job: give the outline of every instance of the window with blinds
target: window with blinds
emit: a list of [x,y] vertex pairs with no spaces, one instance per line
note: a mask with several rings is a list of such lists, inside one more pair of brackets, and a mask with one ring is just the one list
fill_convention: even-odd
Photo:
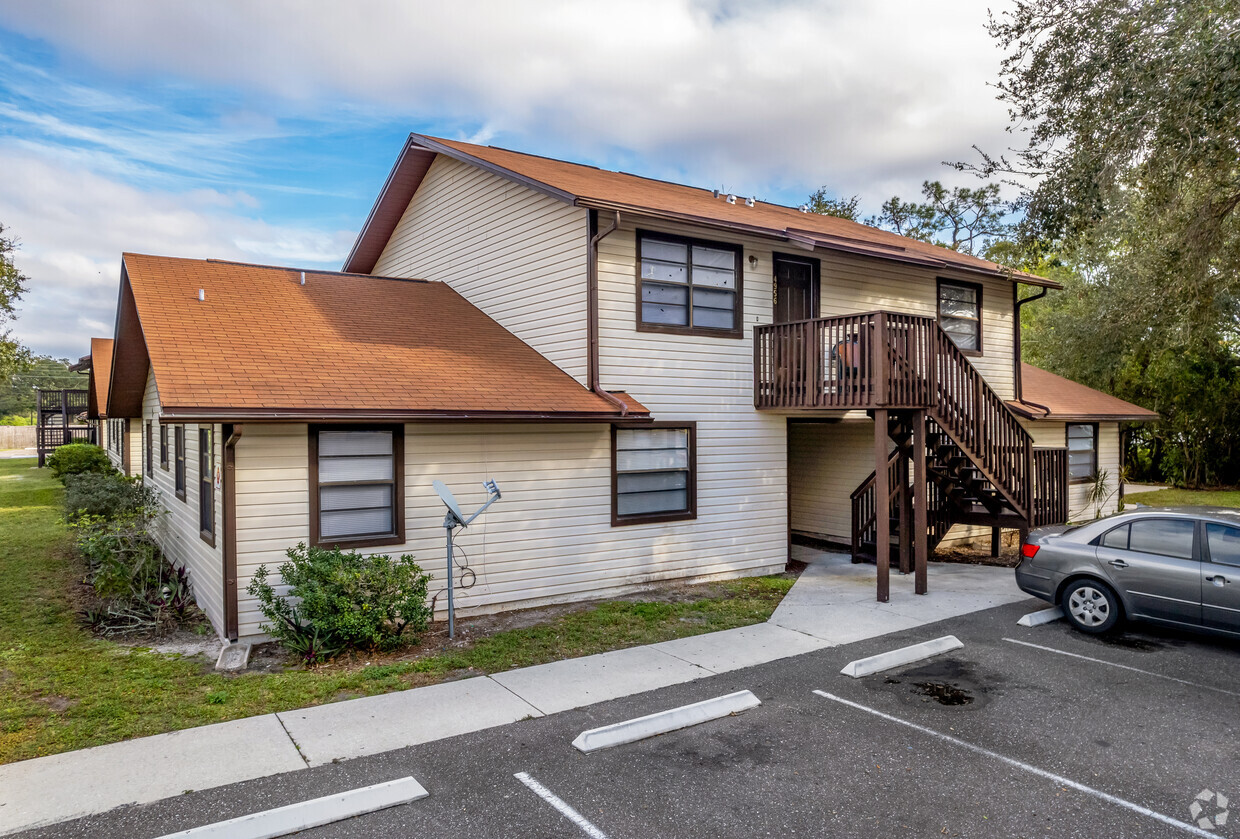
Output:
[[639,234],[639,327],[662,331],[723,333],[735,336],[741,333],[740,320],[741,250],[733,246],[648,234]]
[[214,468],[214,455],[211,428],[199,427],[198,434],[199,451],[198,464],[199,470],[198,485],[200,524],[200,537],[214,547],[214,536],[215,528],[213,478]]
[[316,470],[316,542],[320,544],[376,544],[403,542],[403,516],[401,492],[402,468],[402,437],[399,429],[324,429],[312,432]]
[[981,330],[981,287],[970,284],[940,281],[938,288],[938,319],[941,327],[961,350],[970,353],[980,354],[982,349]]
[[1068,450],[1068,465],[1069,481],[1078,483],[1089,482],[1093,479],[1097,471],[1097,424],[1066,424],[1066,443]]
[[693,425],[659,425],[655,427],[613,427],[613,524],[626,524],[694,518],[696,513],[694,431]]

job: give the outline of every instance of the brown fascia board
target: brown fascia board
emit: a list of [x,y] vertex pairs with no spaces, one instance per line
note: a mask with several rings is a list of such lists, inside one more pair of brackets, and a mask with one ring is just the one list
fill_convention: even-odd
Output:
[[1048,413],[1039,411],[1019,402],[1010,401],[1006,403],[1014,412],[1027,419],[1034,421],[1065,422],[1152,422],[1160,418],[1156,416],[1143,415],[1084,414],[1080,413],[1072,414]]
[[121,283],[117,311],[109,386],[105,413],[110,417],[136,417],[141,416],[150,361],[126,266],[122,257]]
[[[162,407],[160,420],[172,423],[193,422],[295,423],[312,422],[316,423],[397,422],[543,422],[614,422],[622,418],[620,413],[544,412],[501,411],[485,412],[421,411],[392,410],[388,411],[332,409],[282,409]],[[643,422],[654,419],[648,414],[630,414],[622,419]]]

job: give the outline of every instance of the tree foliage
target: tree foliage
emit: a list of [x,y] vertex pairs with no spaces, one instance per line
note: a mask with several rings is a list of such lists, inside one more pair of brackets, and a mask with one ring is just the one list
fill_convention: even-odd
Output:
[[11,331],[7,327],[15,317],[16,304],[27,289],[28,278],[18,270],[13,260],[13,256],[18,244],[14,239],[5,237],[5,227],[0,223],[0,378],[5,378],[23,369],[29,360],[29,352],[11,337]]
[[842,218],[852,221],[859,221],[858,210],[858,196],[855,195],[847,199],[830,197],[825,185],[810,195],[807,205],[809,211],[818,214]]
[[1010,176],[1024,185],[1017,239],[1028,259],[1060,254],[1072,267],[1066,290],[1031,308],[1026,345],[1035,363],[1158,410],[1163,419],[1156,428],[1142,431],[1155,463],[1169,479],[1192,485],[1240,480],[1236,441],[1240,434],[1240,166],[1240,9],[1236,0],[1019,0],[1014,10],[990,21],[990,33],[1007,52],[998,87],[1023,145],[1009,155],[983,155],[980,174]]

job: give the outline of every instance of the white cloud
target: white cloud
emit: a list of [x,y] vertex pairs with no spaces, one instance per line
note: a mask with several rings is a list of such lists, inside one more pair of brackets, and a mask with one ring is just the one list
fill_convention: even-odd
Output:
[[400,0],[221,2],[174,5],[157,0],[126,0],[84,5],[71,0],[44,0],[0,9],[4,24],[129,77],[164,74],[253,92],[284,113],[309,114],[345,107],[459,127],[458,135],[574,158],[632,155],[645,170],[759,194],[773,188],[826,184],[873,204],[897,190],[909,195],[927,177],[961,180],[938,163],[969,156],[972,143],[1002,149],[1007,115],[986,84],[996,77],[1000,56],[984,31],[986,0],[927,3],[922,0],[864,3],[837,0],[733,4],[715,0],[634,0],[617,3],[494,0],[490,2],[411,3]]
[[22,240],[15,263],[31,280],[14,326],[15,336],[38,352],[74,358],[87,353],[89,337],[112,334],[122,250],[199,258],[219,258],[336,269],[351,244],[354,233],[344,230],[327,232],[278,226],[233,211],[247,207],[248,198],[199,189],[180,193],[141,190],[83,168],[66,166],[58,159],[36,155],[18,147],[0,145],[0,171],[6,172],[6,188],[0,192],[0,220],[7,224],[5,234]]

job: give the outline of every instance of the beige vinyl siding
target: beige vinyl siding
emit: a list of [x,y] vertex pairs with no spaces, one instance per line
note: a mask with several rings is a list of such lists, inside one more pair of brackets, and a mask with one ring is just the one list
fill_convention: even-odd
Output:
[[[636,549],[646,541],[675,540],[694,545],[698,563],[713,567],[722,560],[748,573],[773,572],[783,567],[787,554],[787,459],[785,417],[757,412],[753,407],[753,325],[772,320],[772,265],[768,251],[754,251],[764,244],[744,238],[696,235],[707,240],[743,245],[743,338],[640,332],[636,329],[637,306],[636,225],[626,217],[621,228],[599,242],[600,378],[605,389],[628,391],[650,409],[657,420],[697,422],[698,519],[694,521],[628,526],[621,537]],[[692,228],[641,224],[642,229],[694,235]],[[749,266],[748,255],[756,252],[759,257],[756,267]]]
[[[141,473],[142,465],[142,451],[141,420],[134,418],[129,420],[129,427],[128,432],[118,431],[118,435],[127,439],[118,441],[120,445],[120,453],[104,446],[114,467],[131,476],[136,476]],[[123,420],[115,420],[117,428],[123,428]],[[123,444],[127,441],[128,447],[127,452]]]
[[[199,528],[199,425],[185,424],[186,499],[182,501],[175,495],[175,450],[173,426],[169,426],[169,467],[166,471],[160,466],[159,453],[160,428],[159,417],[160,410],[158,392],[154,375],[150,373],[144,399],[142,421],[132,420],[131,426],[145,428],[145,420],[152,420],[152,453],[154,466],[151,477],[145,477],[142,436],[139,432],[133,445],[137,455],[132,475],[140,475],[156,489],[161,504],[167,512],[155,527],[156,540],[167,557],[188,570],[195,599],[220,635],[225,635],[223,592],[223,498],[220,489],[213,490],[214,500],[215,548],[201,538]],[[222,468],[222,444],[219,425],[214,425],[211,436],[216,466]]]
[[922,267],[839,253],[818,252],[812,256],[821,260],[821,284],[820,313],[824,317],[858,313],[882,309],[933,317],[937,316],[937,278],[956,280],[982,286],[982,355],[969,358],[994,390],[1005,400],[1014,398],[1014,349],[1012,284],[1004,280],[985,278],[948,270],[938,271]]
[[[870,421],[846,421],[839,423],[790,423],[789,428],[789,490],[793,532],[848,545],[851,540],[851,492],[874,471],[874,424]],[[889,440],[888,451],[895,447]]]
[[584,384],[587,379],[586,273],[587,212],[485,171],[441,155],[436,158],[373,269],[375,275],[422,278],[446,282],[500,324]]
[[[475,587],[456,594],[461,613],[594,598],[665,579],[726,577],[782,569],[785,560],[782,473],[764,477],[755,485],[717,480],[700,483],[698,521],[611,528],[611,474],[610,429],[606,424],[445,426],[412,424],[405,427],[406,544],[365,550],[396,555],[409,552],[434,579],[432,595],[445,584],[444,508],[430,485],[438,478],[452,488],[463,508],[470,513],[486,499],[482,481],[496,479],[504,496],[457,538],[458,557],[477,574]],[[241,637],[261,635],[261,618],[245,589],[260,563],[276,570],[287,548],[308,539],[310,499],[306,425],[252,425],[237,444],[237,526]],[[699,470],[719,471],[718,454],[699,457]],[[780,515],[762,520],[763,507],[778,507]],[[446,607],[442,594],[436,607]]]
[[[1114,422],[1100,422],[1098,426],[1098,471],[1106,471],[1109,497],[1101,509],[1102,516],[1110,514],[1118,510],[1121,465],[1120,460],[1119,426]],[[1023,421],[1022,423],[1034,438],[1035,446],[1062,447],[1066,446],[1066,423],[1055,421]],[[1096,518],[1097,506],[1088,504],[1090,484],[1069,484],[1069,515],[1072,522]]]

